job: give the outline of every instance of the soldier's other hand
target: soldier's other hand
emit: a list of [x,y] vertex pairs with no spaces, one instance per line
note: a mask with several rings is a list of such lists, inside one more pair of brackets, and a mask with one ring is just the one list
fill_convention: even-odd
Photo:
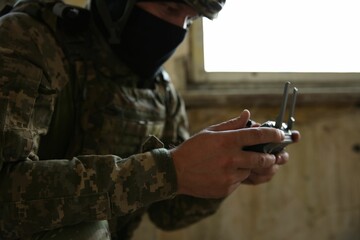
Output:
[[184,194],[206,198],[221,198],[227,196],[237,188],[240,184],[251,176],[253,170],[258,172],[262,169],[272,168],[276,164],[277,158],[274,154],[259,153],[242,150],[244,146],[248,146],[270,142],[280,142],[284,139],[284,135],[282,131],[272,128],[247,128],[246,124],[250,118],[250,112],[244,109],[240,117],[215,125],[209,127],[195,135],[175,148],[170,151],[173,159],[177,174],[178,186],[178,194]]
[[[279,165],[283,165],[287,163],[289,159],[289,153],[284,150],[277,154],[276,155],[276,160],[275,164],[267,168],[263,168],[253,169],[251,170],[248,178],[243,181],[244,182],[242,183],[255,185],[267,182],[271,180],[272,178],[277,172],[281,166]],[[300,139],[300,133],[297,131],[293,131],[292,134],[292,140],[297,143]]]

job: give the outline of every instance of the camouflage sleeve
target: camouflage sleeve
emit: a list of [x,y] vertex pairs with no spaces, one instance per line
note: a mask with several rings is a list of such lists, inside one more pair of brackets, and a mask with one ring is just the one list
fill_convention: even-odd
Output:
[[173,199],[160,201],[152,204],[148,210],[149,217],[154,224],[161,229],[166,230],[175,230],[186,227],[201,220],[214,214],[218,209],[222,203],[223,199],[205,199],[184,195],[178,195]]
[[187,116],[184,102],[180,95],[176,90],[174,86],[169,79],[168,86],[167,85],[166,102],[167,114],[166,121],[163,138],[161,140],[164,142],[165,146],[169,147],[180,144],[180,143],[189,138],[189,125]]
[[[215,213],[222,201],[222,199],[204,199],[183,195],[179,195],[174,198],[154,203],[149,207],[148,212],[150,219],[160,228],[167,230],[172,230],[185,227]],[[188,122],[186,113],[184,103],[180,95],[176,91],[172,85],[170,85],[170,94],[168,100],[168,116],[167,125],[166,125],[164,142],[169,146],[180,143],[189,137],[188,128]]]
[[[45,160],[38,161],[35,153],[40,135],[46,133],[54,105],[54,101],[60,81],[51,81],[62,75],[58,72],[52,72],[47,69],[49,64],[56,64],[55,51],[46,55],[40,50],[52,45],[54,41],[51,37],[47,38],[46,29],[42,28],[40,24],[23,14],[0,19],[0,156],[0,238],[22,238],[37,232],[74,224],[81,222],[108,219],[118,216],[122,216],[133,212],[156,201],[172,198],[176,191],[176,174],[168,150],[162,148],[135,155],[124,160],[114,155],[100,156],[79,156],[72,159]],[[61,71],[60,63],[56,71]]]
[[0,174],[0,234],[5,237],[17,238],[29,235],[40,231],[49,230],[59,227],[76,224],[80,222],[110,219],[116,216],[124,216],[157,201],[168,198],[175,194],[176,182],[174,170],[167,149],[157,149],[150,152],[135,155],[126,159],[122,159],[116,156],[82,156],[68,160],[33,161],[29,160],[21,161],[16,164],[4,164]]

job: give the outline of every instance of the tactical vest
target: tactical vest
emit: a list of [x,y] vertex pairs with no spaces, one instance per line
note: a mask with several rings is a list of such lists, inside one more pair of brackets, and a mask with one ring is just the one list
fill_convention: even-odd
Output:
[[[49,11],[55,12],[53,16],[57,22],[57,28],[54,35],[64,51],[67,59],[64,63],[68,65],[70,80],[58,94],[54,111],[48,133],[41,140],[38,153],[40,159],[69,158],[82,154],[113,154],[125,157],[141,151],[142,144],[147,137],[151,135],[161,138],[163,134],[167,109],[166,105],[168,92],[168,80],[161,73],[154,81],[151,87],[140,88],[136,87],[141,79],[127,68],[112,51],[109,45],[104,41],[86,9],[74,8],[78,12],[77,16],[68,15],[74,12],[65,8],[68,6],[57,0],[47,0],[42,4],[35,3],[30,0],[24,0],[11,11],[19,11],[24,12],[49,25],[49,21],[55,21],[49,17],[45,19],[41,16],[50,16]],[[63,4],[59,7],[55,5],[58,3]]]

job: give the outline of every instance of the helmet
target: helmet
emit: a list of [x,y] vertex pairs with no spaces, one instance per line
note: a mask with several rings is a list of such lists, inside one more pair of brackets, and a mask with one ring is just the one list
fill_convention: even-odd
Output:
[[[117,20],[111,19],[110,13],[107,4],[105,0],[92,0],[91,3],[97,10],[106,28],[109,35],[109,42],[113,44],[119,44],[120,40],[117,35],[122,32],[125,25],[133,7],[139,0],[125,0],[124,3],[123,13],[121,17]],[[191,6],[195,9],[202,15],[210,19],[216,18],[218,13],[223,7],[226,1],[227,0],[162,0],[165,1],[181,1],[186,3]],[[158,0],[140,0],[143,1],[160,1]]]
[[215,19],[218,13],[223,7],[226,1],[227,0],[184,0],[184,2],[185,2],[196,9],[199,13],[210,19]]
[[141,1],[154,2],[158,1],[177,2],[182,2],[187,4],[191,6],[196,10],[202,15],[210,19],[212,19],[216,18],[217,14],[221,11],[226,1],[227,0],[134,0],[137,1]]

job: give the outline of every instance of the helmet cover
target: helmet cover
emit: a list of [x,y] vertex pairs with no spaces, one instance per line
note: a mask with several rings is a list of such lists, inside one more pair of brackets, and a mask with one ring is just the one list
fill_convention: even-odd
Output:
[[210,19],[212,19],[216,18],[218,13],[223,7],[226,1],[227,0],[184,0],[184,2],[185,2],[196,9],[199,13]]
[[148,2],[157,1],[178,2],[182,2],[187,4],[191,6],[198,12],[202,15],[210,19],[213,19],[217,17],[218,12],[220,12],[225,4],[226,0],[136,0],[139,1],[143,1],[141,2],[148,1]]

